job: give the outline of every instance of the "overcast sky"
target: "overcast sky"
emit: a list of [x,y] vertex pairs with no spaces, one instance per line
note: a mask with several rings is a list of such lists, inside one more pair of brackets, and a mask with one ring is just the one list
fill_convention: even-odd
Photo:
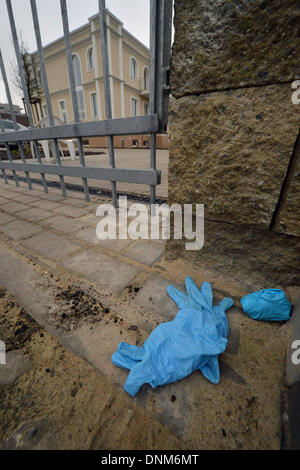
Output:
[[[124,23],[124,27],[146,45],[149,46],[149,10],[150,0],[106,0],[106,5],[108,9]],[[39,16],[43,45],[48,43],[63,35],[59,0],[37,0],[37,5]],[[36,45],[31,14],[30,0],[12,0],[12,2],[18,34],[22,30],[22,37],[27,44],[30,51],[36,50]],[[98,12],[98,0],[67,0],[70,26],[71,31],[79,27],[88,22],[88,18],[92,16]],[[10,75],[11,63],[15,57],[11,41],[9,22],[6,9],[6,4],[5,0],[0,0],[0,17],[1,21],[0,34],[0,46],[4,59],[8,75]],[[0,102],[7,102],[3,81],[0,75]],[[20,98],[15,90],[10,86],[14,104],[22,104]]]

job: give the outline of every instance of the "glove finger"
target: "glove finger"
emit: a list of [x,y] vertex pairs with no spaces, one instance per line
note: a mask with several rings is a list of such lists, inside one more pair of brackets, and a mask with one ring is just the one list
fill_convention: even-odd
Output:
[[234,305],[234,301],[230,298],[224,298],[219,304],[220,308],[221,308],[225,311],[229,309]]
[[187,277],[185,282],[188,295],[192,302],[193,302],[197,305],[209,310],[211,309],[211,305],[209,303],[209,295],[207,300],[206,294],[199,290],[195,283],[191,277]]
[[140,362],[131,370],[129,374],[126,382],[124,386],[125,391],[134,397],[138,393],[143,384],[147,383],[153,386],[155,379],[155,369],[153,368],[153,364],[148,354],[144,361]]
[[144,356],[145,352],[144,348],[128,344],[124,342],[123,342],[118,345],[118,352],[125,357],[131,359],[136,362],[138,362],[142,360]]
[[205,298],[205,299],[207,303],[210,308],[213,306],[213,292],[210,283],[206,282],[202,283],[201,292]]
[[206,378],[210,381],[215,384],[218,384],[220,380],[220,372],[218,360],[218,357],[212,357],[205,365],[200,368],[201,371]]
[[122,368],[131,370],[138,362],[121,354],[117,351],[112,356],[112,363],[116,366]]
[[185,281],[185,284],[188,296],[194,300],[196,303],[198,300],[199,296],[201,296],[201,294],[198,288],[192,278],[188,276]]
[[178,289],[171,285],[170,284],[167,288],[167,292],[169,296],[170,296],[180,309],[183,308],[188,307],[190,304],[188,296]]

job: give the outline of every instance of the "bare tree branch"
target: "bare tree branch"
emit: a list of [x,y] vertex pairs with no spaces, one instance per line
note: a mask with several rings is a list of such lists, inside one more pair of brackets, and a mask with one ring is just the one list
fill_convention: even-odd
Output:
[[[27,43],[23,39],[22,33],[20,30],[19,37],[19,42],[20,54],[21,54],[26,85],[29,96],[30,102],[33,97],[38,97],[38,92],[39,86],[33,66],[31,57]],[[12,81],[13,86],[20,97],[23,98],[24,96],[24,92],[22,86],[22,82],[16,58],[12,58],[10,65]],[[12,37],[11,39],[12,43],[13,43]]]

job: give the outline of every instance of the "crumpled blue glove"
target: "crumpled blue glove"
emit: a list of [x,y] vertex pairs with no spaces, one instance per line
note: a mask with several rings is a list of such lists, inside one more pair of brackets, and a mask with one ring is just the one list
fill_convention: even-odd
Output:
[[144,383],[150,384],[153,388],[180,380],[199,369],[207,379],[216,384],[220,381],[218,355],[225,351],[228,342],[227,338],[229,329],[225,311],[234,305],[233,299],[225,298],[217,306],[213,306],[213,293],[210,283],[204,282],[200,291],[191,278],[187,276],[186,281],[187,295],[172,286],[168,286],[167,291],[169,295],[175,302],[180,309],[177,315],[173,321],[160,324],[151,334],[142,347],[133,346],[123,342],[119,344],[118,349],[112,356],[113,365],[130,370],[124,389],[131,395],[135,397]]
[[263,289],[263,290],[251,293],[241,299],[241,302],[244,312],[253,319],[263,321],[287,321],[290,319],[291,305],[283,291],[279,289]]

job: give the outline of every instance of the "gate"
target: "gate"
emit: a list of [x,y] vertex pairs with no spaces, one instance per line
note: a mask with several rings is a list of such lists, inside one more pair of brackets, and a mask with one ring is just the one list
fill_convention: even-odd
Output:
[[[19,185],[18,173],[24,173],[29,189],[33,189],[30,174],[40,174],[45,193],[49,192],[46,175],[57,175],[63,196],[66,197],[65,177],[69,176],[81,178],[86,201],[90,201],[88,179],[111,180],[113,205],[117,208],[117,182],[150,185],[150,204],[156,204],[156,186],[161,182],[161,175],[156,163],[156,135],[167,131],[169,97],[170,89],[169,83],[170,71],[169,65],[171,52],[172,18],[173,0],[150,0],[150,44],[149,115],[112,120],[112,111],[105,0],[99,0],[100,33],[105,100],[106,120],[84,123],[80,122],[73,65],[68,16],[66,0],[60,0],[70,89],[74,119],[72,124],[55,126],[45,65],[36,1],[30,0],[40,67],[42,83],[45,96],[50,126],[46,128],[35,128],[33,114],[28,93],[11,0],[6,0],[7,9],[22,87],[30,126],[29,130],[19,131],[18,129],[5,67],[0,49],[0,67],[14,127],[14,132],[6,132],[0,115],[0,145],[5,145],[8,161],[0,161],[2,176],[7,184],[7,171],[11,171],[16,185]],[[114,136],[136,135],[138,134],[150,134],[150,168],[145,170],[116,168],[114,146]],[[85,161],[83,138],[108,136],[109,168],[87,167]],[[65,166],[61,164],[58,139],[77,139],[80,166]],[[39,149],[38,141],[49,141],[53,141],[55,161],[55,165],[43,163]],[[31,141],[38,163],[27,163],[21,141]],[[22,163],[17,163],[13,160],[9,144],[11,143],[17,144]]]

